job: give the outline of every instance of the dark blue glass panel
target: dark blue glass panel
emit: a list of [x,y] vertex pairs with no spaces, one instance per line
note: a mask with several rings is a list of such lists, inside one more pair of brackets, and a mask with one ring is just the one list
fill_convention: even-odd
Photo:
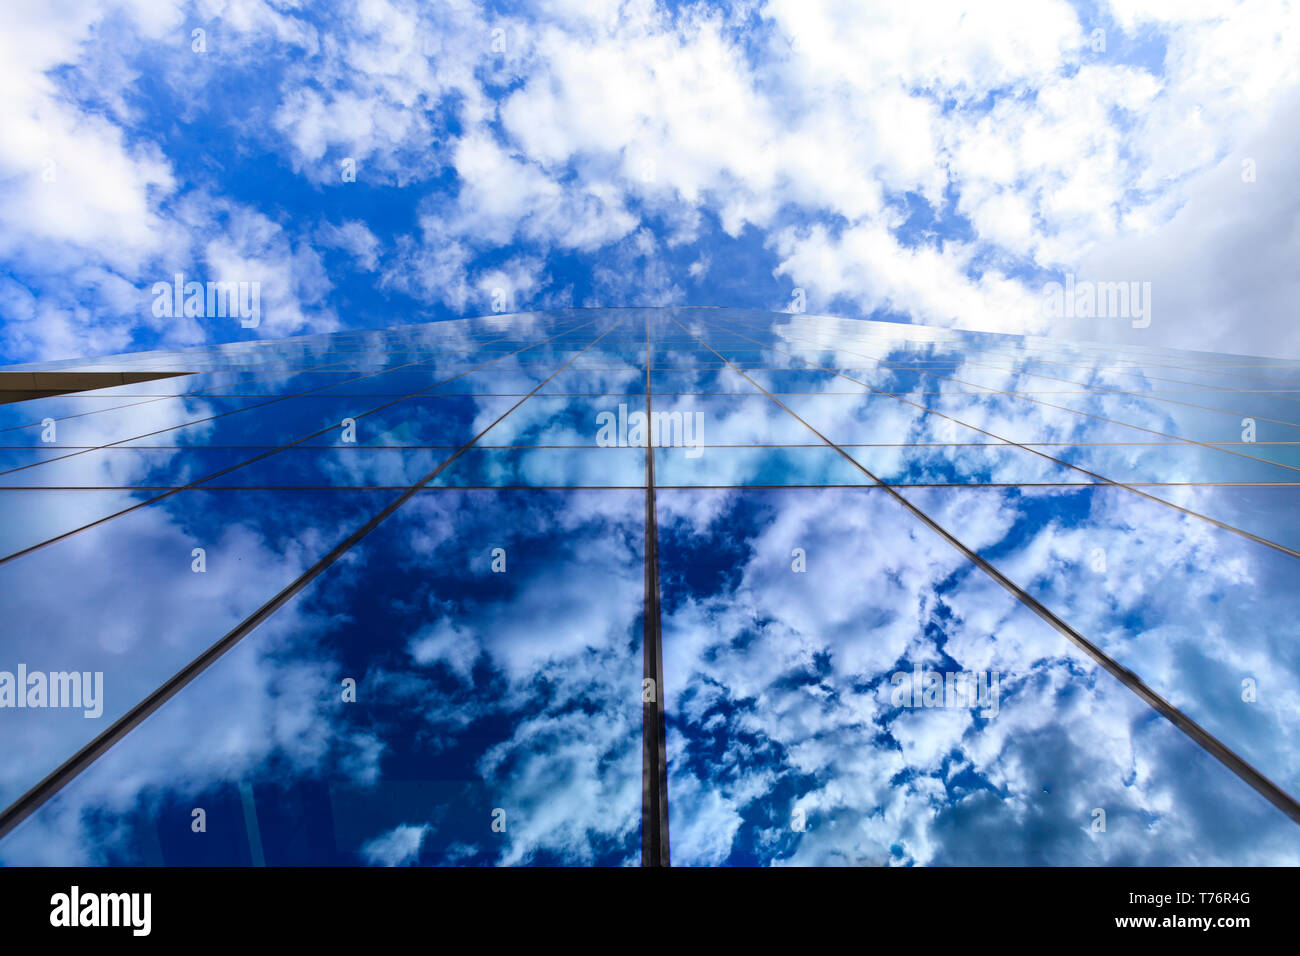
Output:
[[[642,492],[436,492],[418,494],[327,572],[0,843],[0,860],[9,865],[74,859],[95,863],[231,864],[624,865],[640,862],[641,707],[644,505]],[[206,831],[193,832],[194,809],[205,810]]]
[[[393,498],[393,492],[309,493],[185,491],[0,565],[0,587],[6,598],[0,641],[0,669],[16,676],[20,664],[31,674],[68,673],[102,675],[86,683],[96,687],[91,707],[55,706],[52,694],[41,707],[6,707],[0,714],[6,730],[0,737],[0,802],[10,803],[254,611]],[[17,510],[16,522],[26,521],[24,509],[80,507],[86,496],[77,492],[36,493],[0,491],[0,507]]]

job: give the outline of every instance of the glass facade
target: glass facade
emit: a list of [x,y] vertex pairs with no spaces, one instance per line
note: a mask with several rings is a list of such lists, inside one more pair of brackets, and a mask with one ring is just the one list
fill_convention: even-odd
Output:
[[49,392],[71,373],[122,373],[121,384],[0,404],[0,862],[7,864],[328,865],[972,865],[1293,864],[1300,862],[1300,363],[729,309],[663,308],[532,313],[26,367]]

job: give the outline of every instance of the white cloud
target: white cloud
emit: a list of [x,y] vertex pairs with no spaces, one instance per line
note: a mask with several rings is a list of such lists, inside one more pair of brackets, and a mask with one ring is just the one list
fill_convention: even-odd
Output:
[[375,866],[399,866],[411,864],[418,858],[420,849],[426,837],[432,828],[427,824],[418,825],[402,824],[385,833],[366,842],[361,849],[361,854],[368,864]]
[[323,224],[318,233],[318,242],[322,245],[344,250],[352,256],[358,267],[367,272],[373,272],[377,269],[380,241],[367,227],[364,222],[357,220],[349,220],[338,226],[331,223]]
[[812,310],[822,312],[834,297],[850,298],[866,310],[882,309],[908,316],[921,323],[999,331],[1031,331],[1046,324],[1041,318],[1041,296],[992,269],[976,280],[967,275],[976,249],[954,241],[941,250],[928,246],[913,247],[902,244],[883,222],[851,227],[835,238],[820,224],[807,230],[787,230],[776,237],[775,247],[782,260],[776,272],[809,289]]
[[[354,218],[317,236],[352,253],[357,269],[381,274],[380,288],[466,310],[494,279],[475,260],[517,242],[538,304],[569,302],[574,293],[551,277],[553,257],[575,252],[599,257],[589,274],[593,303],[672,303],[716,276],[703,247],[671,265],[669,252],[699,242],[709,218],[734,237],[753,227],[778,259],[771,302],[786,282],[808,289],[813,301],[895,311],[919,322],[987,329],[1113,336],[1124,330],[1048,326],[1039,298],[1040,270],[1150,275],[1165,313],[1141,341],[1263,350],[1296,347],[1278,339],[1291,295],[1289,213],[1296,201],[1289,121],[1300,76],[1295,10],[1283,2],[1120,5],[1104,17],[1108,52],[1098,50],[1071,4],[1018,2],[1011,11],[955,2],[875,10],[841,0],[761,3],[751,11],[665,10],[650,2],[533,8],[530,17],[490,17],[467,3],[428,9],[400,0],[362,0],[344,7],[328,31],[264,2],[210,0],[199,7],[214,48],[200,60],[176,43],[182,16],[173,7],[132,4],[121,35],[100,37],[106,17],[83,7],[47,26],[17,19],[0,83],[9,89],[8,198],[0,252],[58,276],[90,257],[127,284],[139,281],[141,268],[191,245],[247,272],[248,257],[198,239],[194,218],[172,219],[165,206],[182,185],[170,159],[133,132],[144,118],[125,91],[133,76],[125,58],[93,53],[106,40],[160,48],[162,77],[179,96],[194,101],[217,69],[252,69],[265,32],[291,50],[270,99],[239,135],[285,154],[290,166],[323,191],[342,190],[339,162],[350,157],[364,182],[408,188],[422,205],[418,232],[381,239],[374,224]],[[53,293],[40,321],[8,334],[10,347],[48,353],[94,322],[105,341],[126,342],[139,321],[109,280],[76,289],[101,307],[87,314]],[[327,295],[303,250],[283,293],[281,331],[329,328],[328,309],[313,315],[313,291]],[[106,105],[103,115],[71,105],[47,71],[63,64]],[[1258,158],[1261,177],[1250,192],[1232,178],[1242,158]],[[58,189],[38,181],[43,161],[54,152]],[[202,328],[167,328],[171,341],[198,341]],[[650,222],[658,224],[654,255],[641,252]],[[446,172],[455,177],[450,194],[431,187]],[[648,260],[625,277],[628,254]]]
[[[716,864],[738,855],[797,865],[915,863],[1177,862],[1282,861],[1293,850],[1241,840],[1223,829],[1222,800],[1291,847],[1294,827],[1010,595],[876,490],[748,494],[744,558],[734,587],[681,599],[664,620],[665,678],[678,729],[671,737],[674,827],[680,815],[684,841],[674,841],[675,863]],[[1001,694],[997,714],[978,726],[969,710],[891,708],[889,681],[873,689],[902,654],[936,669],[945,655],[960,669],[998,672]],[[917,496],[941,521],[990,544],[1007,535],[1010,502],[994,489],[962,495],[945,488]],[[1057,566],[1028,555],[1002,565],[1013,578],[1036,581]],[[1105,601],[1107,591],[1086,592],[1065,576],[1051,603]],[[660,494],[661,518],[670,529],[693,492]],[[809,549],[808,571],[791,574],[787,554],[796,539]],[[1092,809],[1105,807],[1110,822],[1105,837],[1090,834]],[[1164,578],[1170,596],[1187,592],[1169,583],[1176,556],[1149,572]],[[1155,680],[1162,673],[1145,663],[1138,672]],[[1142,639],[1157,648],[1165,635],[1148,633]],[[1207,609],[1187,613],[1204,623]],[[1201,598],[1223,593],[1216,583]]]

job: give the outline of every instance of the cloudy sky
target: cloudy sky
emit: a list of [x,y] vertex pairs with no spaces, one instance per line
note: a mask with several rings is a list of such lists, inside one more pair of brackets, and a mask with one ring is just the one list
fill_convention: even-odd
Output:
[[[720,5],[588,0],[486,5],[365,0],[316,5],[280,0],[17,0],[0,10],[0,360],[7,364],[570,305],[691,304],[790,310],[799,289],[807,312],[1269,355],[1300,356],[1300,330],[1286,319],[1300,294],[1297,155],[1300,100],[1300,14],[1287,2],[1079,2],[863,4],[849,0],[778,0]],[[260,282],[262,322],[254,329],[227,318],[154,316],[152,287],[180,272],[189,280]],[[1085,282],[1150,282],[1151,324],[1138,328],[1125,317],[1055,320],[1044,305],[1043,286],[1070,276]]]

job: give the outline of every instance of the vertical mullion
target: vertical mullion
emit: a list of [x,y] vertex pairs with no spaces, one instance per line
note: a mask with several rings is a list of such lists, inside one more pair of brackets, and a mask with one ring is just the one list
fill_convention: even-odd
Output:
[[[652,352],[650,332],[650,314],[647,310],[645,342],[646,429],[645,502],[645,592],[643,614],[643,760],[642,866],[668,866],[670,860],[667,803],[666,746],[659,574],[657,546],[657,518],[655,494],[654,448],[652,442],[652,399],[651,382]],[[648,686],[653,692],[648,695],[644,692]]]

